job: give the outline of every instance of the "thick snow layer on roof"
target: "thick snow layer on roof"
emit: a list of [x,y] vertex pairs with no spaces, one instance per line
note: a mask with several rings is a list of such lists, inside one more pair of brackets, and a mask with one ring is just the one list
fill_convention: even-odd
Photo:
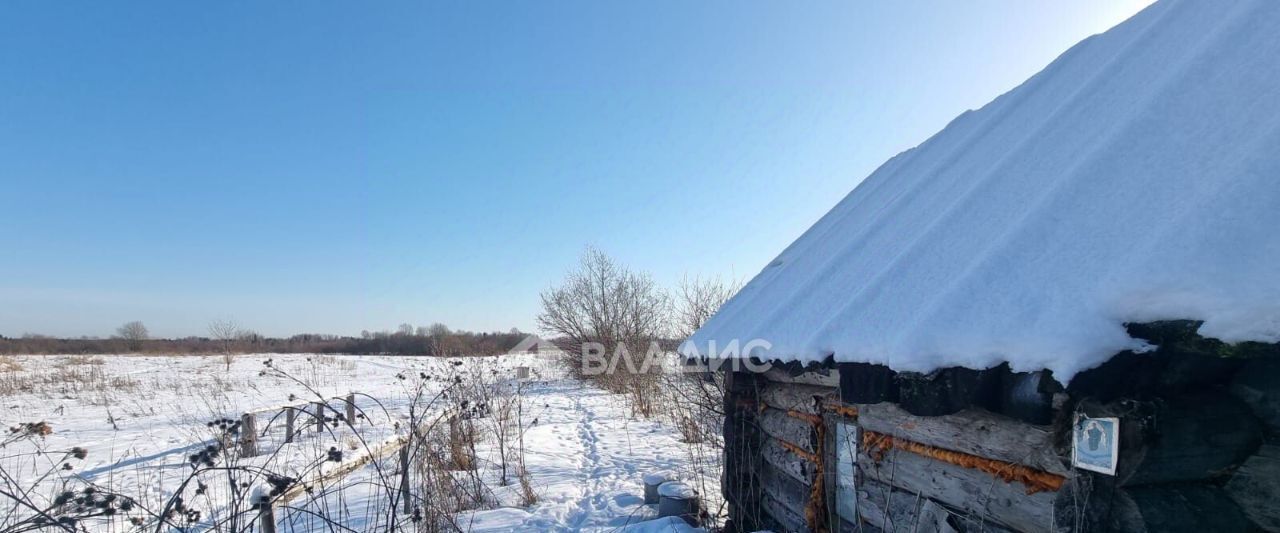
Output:
[[1280,2],[1265,0],[1210,2],[1163,0],[1109,31],[1078,43],[1036,76],[977,111],[963,113],[933,138],[885,163],[772,262],[682,347],[682,352],[707,354],[712,340],[720,351],[730,342],[763,339],[773,347],[756,355],[807,362],[833,355],[836,360],[881,363],[898,370],[923,371],[952,366],[987,368],[1008,360],[1015,372],[1049,368],[1063,381],[1125,349],[1144,347],[1123,330],[1123,322],[1168,319],[1203,319],[1201,334],[1227,341],[1280,341]]

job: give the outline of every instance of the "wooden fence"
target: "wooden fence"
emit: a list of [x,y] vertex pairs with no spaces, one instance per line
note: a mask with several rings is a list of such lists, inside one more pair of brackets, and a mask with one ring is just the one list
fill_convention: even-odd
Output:
[[[398,452],[399,456],[399,490],[403,514],[412,513],[410,471],[411,445],[415,434],[425,434],[424,428],[419,427],[407,433],[368,447],[366,453],[345,462],[339,467],[320,473],[306,480],[301,480],[292,487],[264,504],[258,503],[258,517],[259,529],[264,533],[276,533],[276,522],[275,511],[305,493],[308,487],[342,479],[374,461],[378,461]],[[334,419],[339,413],[325,401],[310,401],[289,405],[267,408],[244,413],[241,418],[241,436],[240,449],[242,457],[254,457],[263,452],[259,444],[266,431],[259,432],[257,428],[257,417],[264,414],[271,414],[273,419],[283,416],[285,421],[283,444],[294,442],[294,438],[305,430],[299,423],[299,414],[311,414],[316,432],[323,432],[327,411],[333,411]],[[345,419],[354,429],[363,417],[358,416],[355,401],[356,393],[351,393],[344,397],[335,397],[328,400],[340,400],[343,404]]]

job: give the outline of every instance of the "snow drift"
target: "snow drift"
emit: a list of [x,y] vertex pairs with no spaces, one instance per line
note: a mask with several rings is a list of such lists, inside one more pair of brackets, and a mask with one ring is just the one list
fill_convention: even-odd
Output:
[[773,345],[765,357],[807,361],[833,356],[837,360],[886,364],[897,370],[924,371],[951,366],[986,368],[1007,361],[1015,371],[1050,369],[1063,381],[1123,350],[1144,347],[1125,333],[1123,322],[1165,319],[1203,319],[1201,334],[1227,341],[1280,341],[1280,32],[1280,2],[1265,0],[1207,2],[1162,0],[1109,31],[1082,41],[1026,82],[977,111],[966,112],[929,140],[885,163],[775,259],[693,337],[682,350],[705,353],[713,340],[722,349],[730,340],[764,339]]

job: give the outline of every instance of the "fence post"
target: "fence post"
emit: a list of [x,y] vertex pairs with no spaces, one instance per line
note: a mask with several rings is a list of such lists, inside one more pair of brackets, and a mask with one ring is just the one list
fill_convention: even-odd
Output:
[[289,443],[293,442],[294,432],[295,428],[296,410],[292,407],[286,407],[285,409],[286,421],[284,443]]
[[321,402],[314,402],[316,426],[316,433],[323,433],[325,426],[324,418],[325,408],[325,403]]
[[413,443],[413,433],[411,429],[405,443],[399,450],[400,456],[401,477],[400,482],[400,496],[403,502],[403,510],[404,514],[411,514],[410,483],[410,448]]
[[256,444],[257,436],[255,418],[254,414],[250,413],[244,413],[241,418],[241,457],[252,457],[257,455]]
[[272,503],[268,500],[260,504],[258,521],[259,523],[259,529],[261,533],[276,533],[276,526]]
[[355,410],[355,393],[349,393],[346,399],[346,415],[347,423],[353,427],[356,423]]

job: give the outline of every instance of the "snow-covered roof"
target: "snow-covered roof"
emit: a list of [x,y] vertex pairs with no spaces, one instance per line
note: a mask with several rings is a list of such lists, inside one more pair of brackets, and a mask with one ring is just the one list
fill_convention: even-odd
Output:
[[1200,334],[1228,341],[1280,341],[1280,2],[1265,0],[1214,2],[1162,0],[1111,30],[1083,40],[1029,80],[980,109],[962,114],[932,138],[886,162],[766,267],[681,348],[686,353],[707,353],[712,340],[720,351],[732,341],[766,340],[773,348],[753,355],[808,362],[833,355],[836,361],[886,364],[896,370],[923,371],[952,366],[986,368],[1008,361],[1015,372],[1049,368],[1063,382],[1123,350],[1145,347],[1125,333],[1124,322],[1169,319],[1203,319]]

